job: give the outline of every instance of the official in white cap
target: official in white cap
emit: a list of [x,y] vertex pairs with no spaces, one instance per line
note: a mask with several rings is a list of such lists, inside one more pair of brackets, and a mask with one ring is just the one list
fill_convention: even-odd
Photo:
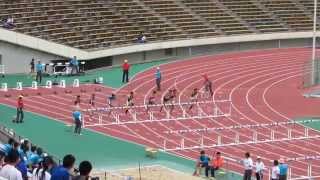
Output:
[[265,167],[263,161],[262,163],[261,158],[262,157],[258,156],[255,164],[255,170],[256,180],[262,180],[263,178],[263,172]]

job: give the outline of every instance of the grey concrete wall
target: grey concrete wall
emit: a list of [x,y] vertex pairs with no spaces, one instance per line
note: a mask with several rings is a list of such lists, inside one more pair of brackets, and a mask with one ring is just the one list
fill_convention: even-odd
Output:
[[29,64],[32,58],[35,58],[35,60],[40,60],[45,63],[51,62],[49,61],[51,60],[60,59],[62,58],[55,55],[54,55],[31,49],[24,47],[4,42],[0,42],[0,53],[2,57],[2,64],[5,65],[6,73],[26,73],[30,71],[30,67]]
[[[194,56],[212,54],[218,54],[230,52],[251,50],[260,49],[278,48],[280,46],[281,48],[292,47],[306,47],[312,45],[312,41],[309,37],[309,39],[303,39],[275,40],[252,42],[233,43],[221,44],[206,45],[191,47],[173,48],[173,52],[172,56],[166,55],[164,49],[144,52],[133,53],[113,56],[112,64],[115,66],[122,64],[124,59],[128,59],[132,65],[134,63],[139,63],[147,61],[166,59],[166,58],[175,60],[179,59],[183,59],[190,56]],[[55,59],[62,59],[60,57],[39,51],[3,42],[0,42],[0,53],[2,56],[2,63],[7,67],[7,72],[12,73],[24,73],[29,71],[29,64],[32,57],[36,59],[44,62],[48,62]]]

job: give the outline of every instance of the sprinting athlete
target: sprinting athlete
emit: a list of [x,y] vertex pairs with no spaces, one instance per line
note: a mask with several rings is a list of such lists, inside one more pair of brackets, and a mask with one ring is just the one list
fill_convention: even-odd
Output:
[[149,96],[147,104],[147,109],[145,110],[149,111],[150,107],[150,105],[154,105],[155,104],[155,100],[157,91],[155,89],[150,96]]
[[126,103],[127,107],[128,107],[125,112],[127,114],[128,113],[130,108],[133,106],[134,106],[134,95],[133,91],[131,91],[127,98],[127,102]]
[[93,107],[95,107],[95,94],[93,93],[90,98],[89,100],[89,104]]
[[212,83],[209,79],[207,75],[205,74],[203,75],[204,81],[204,85],[205,93],[210,95],[212,97],[213,96]]
[[195,102],[196,103],[198,101],[197,97],[198,99],[198,88],[194,88],[190,96],[190,102],[191,104],[189,108],[189,112],[193,107]]
[[162,109],[167,106],[167,105],[171,100],[172,94],[172,90],[169,90],[165,95],[163,98],[163,104],[160,109],[160,112],[162,112]]

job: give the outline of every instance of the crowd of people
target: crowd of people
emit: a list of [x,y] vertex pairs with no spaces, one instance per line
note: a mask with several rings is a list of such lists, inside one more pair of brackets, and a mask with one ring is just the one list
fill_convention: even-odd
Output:
[[85,180],[89,179],[92,168],[92,164],[88,161],[84,161],[80,162],[78,168],[75,167],[76,159],[73,155],[69,154],[64,157],[61,165],[54,161],[53,157],[49,156],[39,147],[33,145],[27,140],[22,140],[21,143],[16,141],[10,138],[6,144],[1,144],[0,149],[0,179],[15,180],[25,180],[29,179],[36,180]]
[[[198,176],[200,175],[202,169],[204,169],[206,178],[207,177],[215,177],[215,171],[216,171],[222,168],[224,164],[224,160],[222,156],[221,157],[221,152],[217,152],[212,155],[214,156],[211,156],[207,155],[204,150],[200,151],[200,155],[196,163],[195,171],[193,175]],[[265,172],[267,169],[265,165],[260,156],[257,156],[255,164],[253,161],[249,152],[246,152],[244,156],[245,156],[244,159],[239,161],[240,164],[242,164],[244,169],[243,180],[252,180],[252,176],[254,175],[256,180],[263,180]],[[280,158],[280,160],[274,160],[273,165],[270,169],[271,175],[270,180],[287,180],[288,166],[285,162],[283,158]],[[210,174],[208,173],[211,172]]]

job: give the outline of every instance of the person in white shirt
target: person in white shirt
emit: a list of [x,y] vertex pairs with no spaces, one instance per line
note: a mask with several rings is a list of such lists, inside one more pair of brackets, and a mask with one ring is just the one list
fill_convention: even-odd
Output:
[[12,180],[22,180],[22,176],[21,172],[17,169],[15,167],[18,163],[20,161],[19,154],[17,150],[11,150],[8,154],[6,158],[6,165],[4,165],[0,172],[0,177],[7,178],[5,179]]
[[257,160],[255,164],[255,170],[256,180],[262,180],[263,178],[263,171],[265,167],[263,162],[261,161],[261,157],[259,156],[258,155]]
[[271,176],[271,180],[279,180],[280,170],[279,165],[278,167],[279,163],[278,160],[274,160],[274,164],[273,162],[274,166],[272,167]]
[[251,180],[253,166],[253,162],[250,156],[250,153],[248,152],[246,153],[245,154],[245,158],[246,159],[242,160],[242,162],[244,166],[245,171],[244,172],[243,180]]
[[48,172],[54,165],[55,164],[53,160],[50,156],[46,156],[48,157],[45,157],[41,165],[41,167],[39,167],[33,170],[32,176],[32,180],[50,180],[51,178],[51,174]]

